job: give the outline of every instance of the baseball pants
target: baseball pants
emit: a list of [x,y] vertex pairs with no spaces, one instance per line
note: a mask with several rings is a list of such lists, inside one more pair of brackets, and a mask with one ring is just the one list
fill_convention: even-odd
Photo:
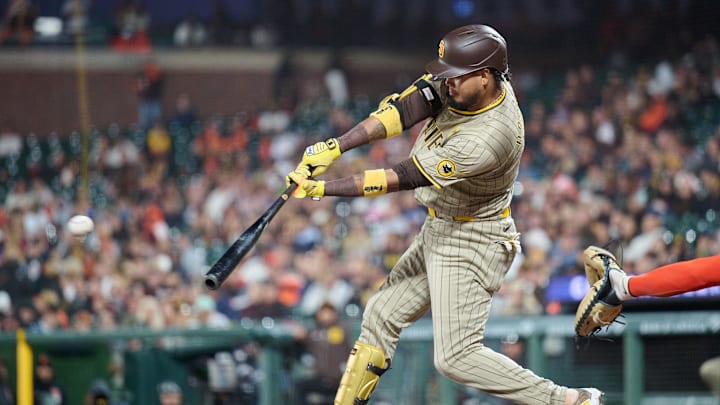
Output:
[[488,320],[493,292],[498,290],[515,255],[514,251],[503,246],[503,241],[517,240],[517,233],[511,217],[495,221],[464,222],[428,217],[419,234],[392,270],[386,282],[369,301],[365,309],[359,340],[383,349],[390,360],[393,356],[402,330],[431,310],[434,342],[434,365],[440,373],[460,383],[517,403],[532,405],[564,404],[566,389],[525,369],[506,356],[487,347],[483,343],[485,325]]

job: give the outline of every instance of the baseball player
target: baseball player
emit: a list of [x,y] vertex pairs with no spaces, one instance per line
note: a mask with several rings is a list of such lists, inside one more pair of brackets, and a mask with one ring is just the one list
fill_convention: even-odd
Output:
[[[643,296],[667,297],[720,285],[720,255],[692,259],[669,264],[658,267],[640,275],[626,275],[610,251],[591,245],[584,252],[584,259],[586,266],[586,274],[591,285],[598,283],[604,284],[595,294],[598,302],[597,311],[581,335],[585,335],[587,330],[593,330],[613,322],[619,314],[624,301]],[[705,360],[699,370],[700,376],[713,393],[720,398],[720,356]],[[583,312],[580,308],[588,300],[584,299],[577,311]],[[594,296],[591,290],[585,298]],[[597,255],[600,261],[593,261]],[[576,315],[576,325],[579,320]],[[589,313],[593,312],[591,307]]]
[[[599,298],[608,304],[615,305],[626,300],[642,296],[667,297],[720,285],[720,255],[712,256],[677,262],[658,267],[644,274],[628,276],[614,261],[615,265],[608,268],[608,276],[612,290],[608,289],[606,296]],[[603,252],[598,247],[598,252]]]
[[641,296],[667,297],[720,285],[720,255],[694,259],[674,263],[659,267],[640,275],[629,276],[624,272],[613,254],[605,249],[595,246],[590,246],[583,252],[586,276],[591,288],[581,301],[576,312],[575,329],[578,336],[589,336],[615,321],[621,312],[624,301]]
[[[297,169],[288,175],[288,180],[299,184],[294,197],[353,196],[373,197],[402,190],[414,190],[417,201],[427,207],[428,215],[420,232],[390,272],[387,280],[368,302],[364,312],[360,335],[351,352],[335,400],[336,405],[366,404],[381,376],[389,367],[402,330],[431,310],[434,340],[434,364],[439,372],[458,382],[520,404],[564,405],[575,404],[593,405],[602,403],[602,392],[594,388],[570,389],[538,376],[507,357],[483,345],[483,336],[493,293],[499,289],[513,259],[520,249],[519,238],[510,210],[512,191],[524,146],[523,118],[509,80],[506,40],[494,29],[485,25],[467,25],[449,32],[439,43],[438,58],[425,66],[428,72],[400,94],[392,94],[384,99],[377,110],[342,136],[308,146]],[[426,120],[408,159],[386,169],[371,169],[359,174],[334,180],[313,180],[344,152],[367,143],[395,136],[422,120]]]

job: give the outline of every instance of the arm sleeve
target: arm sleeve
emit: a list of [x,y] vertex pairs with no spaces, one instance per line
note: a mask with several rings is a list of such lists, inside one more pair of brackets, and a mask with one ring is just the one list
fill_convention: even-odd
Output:
[[414,163],[412,159],[407,159],[397,164],[392,169],[397,173],[399,184],[399,190],[411,190],[420,187],[429,186],[433,184],[425,177]]
[[435,115],[441,110],[443,102],[433,83],[429,81],[429,75],[424,75],[417,80],[400,94],[395,93],[388,96],[381,102],[377,110],[371,113],[370,116],[377,118],[382,124],[385,129],[385,137],[390,138],[399,135],[403,130],[408,128],[424,119]]
[[440,111],[442,104],[439,95],[433,86],[423,76],[413,84],[415,91],[411,92],[405,97],[400,97],[395,103],[398,108],[403,128],[406,129],[426,118],[436,115]]

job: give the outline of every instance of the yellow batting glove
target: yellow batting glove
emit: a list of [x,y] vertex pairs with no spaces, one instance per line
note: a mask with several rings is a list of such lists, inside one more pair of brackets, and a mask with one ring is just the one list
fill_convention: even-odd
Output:
[[340,157],[342,153],[340,149],[336,138],[331,138],[322,142],[318,142],[313,145],[307,147],[304,152],[300,166],[304,166],[308,168],[310,172],[310,177],[314,177],[324,173],[327,169],[336,159]]
[[293,192],[293,196],[299,199],[307,197],[318,199],[324,196],[325,190],[324,191],[325,181],[317,181],[309,179],[304,175],[305,173],[301,170],[297,170],[288,174],[289,179],[299,185],[297,189]]
[[309,197],[313,199],[319,199],[325,195],[325,181],[319,181],[307,179],[295,190],[297,191],[299,190],[298,194],[294,197],[299,198]]
[[299,185],[306,179],[310,177],[310,171],[304,165],[300,164],[293,172],[291,172],[286,176],[285,181],[286,187],[289,187],[292,182]]

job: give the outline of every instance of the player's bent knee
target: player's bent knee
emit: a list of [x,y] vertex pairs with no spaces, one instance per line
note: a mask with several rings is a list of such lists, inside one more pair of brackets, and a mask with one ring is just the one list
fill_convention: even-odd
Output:
[[458,356],[449,356],[436,354],[434,358],[434,365],[436,370],[442,375],[454,381],[461,382],[465,376],[457,366],[459,358]]
[[334,403],[336,405],[359,405],[366,404],[375,388],[378,382],[380,377],[388,368],[385,368],[386,360],[384,352],[381,348],[357,341],[351,351]]

